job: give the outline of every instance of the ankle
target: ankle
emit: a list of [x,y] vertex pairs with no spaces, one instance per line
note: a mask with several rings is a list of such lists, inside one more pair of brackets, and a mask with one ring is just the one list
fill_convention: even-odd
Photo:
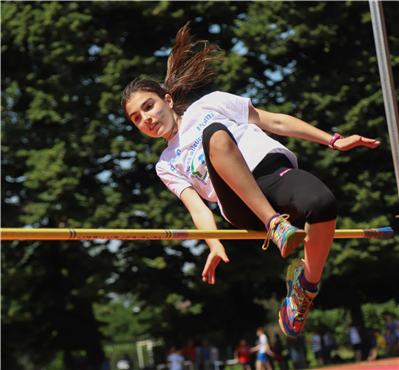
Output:
[[316,292],[318,288],[319,281],[315,283],[314,282],[310,282],[306,279],[305,275],[305,271],[303,271],[300,277],[300,281],[302,288],[303,288],[308,291],[314,293],[312,292]]
[[273,215],[265,225],[267,231],[269,231],[269,229],[274,227],[274,224],[277,218],[281,216],[281,214],[277,213]]

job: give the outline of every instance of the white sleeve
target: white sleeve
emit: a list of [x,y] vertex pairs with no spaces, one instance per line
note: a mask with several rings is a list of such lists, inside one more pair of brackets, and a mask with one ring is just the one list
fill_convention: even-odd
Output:
[[170,190],[180,199],[180,196],[184,189],[185,189],[193,185],[188,181],[188,179],[176,171],[172,171],[169,164],[165,161],[161,161],[156,164],[156,171],[158,176],[164,183],[168,188]]
[[[219,91],[209,94],[209,107],[215,111],[223,115],[239,124],[244,124],[248,123],[249,106],[253,106],[250,98],[246,98],[236,95]],[[205,105],[207,108],[208,104]]]

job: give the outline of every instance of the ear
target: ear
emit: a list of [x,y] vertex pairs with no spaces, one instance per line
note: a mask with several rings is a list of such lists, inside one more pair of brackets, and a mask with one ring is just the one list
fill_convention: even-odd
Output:
[[171,95],[167,94],[165,96],[165,102],[169,105],[170,109],[173,109],[174,103],[172,98]]

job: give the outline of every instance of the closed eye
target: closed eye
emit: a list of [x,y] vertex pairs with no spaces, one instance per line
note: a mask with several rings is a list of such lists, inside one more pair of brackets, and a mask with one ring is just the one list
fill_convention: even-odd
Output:
[[151,110],[153,108],[154,104],[155,103],[151,102],[147,104],[144,110],[147,111]]

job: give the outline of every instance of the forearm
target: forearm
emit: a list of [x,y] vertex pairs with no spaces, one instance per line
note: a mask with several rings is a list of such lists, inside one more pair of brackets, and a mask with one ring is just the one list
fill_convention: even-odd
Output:
[[332,137],[333,136],[301,120],[289,115],[268,112],[263,110],[252,107],[249,110],[248,122],[256,125],[263,130],[282,136],[292,136],[316,142],[326,145],[330,143]]
[[[204,209],[200,212],[192,212],[191,215],[193,221],[195,225],[198,230],[217,230],[217,226],[214,217],[213,213],[207,208],[208,209]],[[212,251],[215,246],[220,246],[221,244],[219,240],[215,239],[205,239],[205,241],[209,247],[211,251]]]
[[[284,136],[291,136],[316,142],[321,144],[328,145],[332,137],[332,135],[325,132],[299,119],[289,115],[283,114],[276,114],[272,122],[268,126],[267,131],[271,132],[277,135]],[[262,117],[262,112],[259,116]]]

